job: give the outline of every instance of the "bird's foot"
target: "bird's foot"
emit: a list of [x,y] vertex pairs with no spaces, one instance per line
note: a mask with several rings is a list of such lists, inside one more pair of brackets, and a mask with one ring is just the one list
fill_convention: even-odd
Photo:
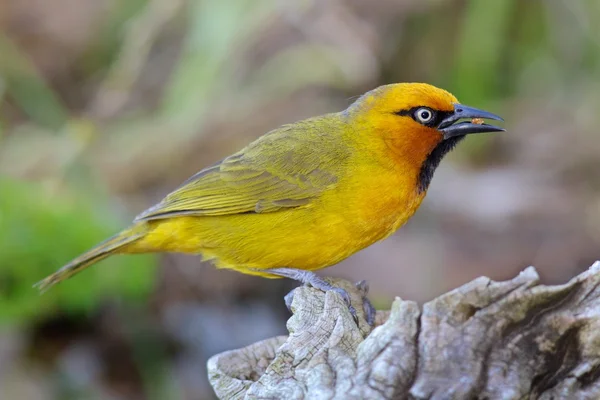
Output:
[[[291,268],[276,268],[267,270],[269,273],[280,276],[292,279],[303,283],[325,292],[329,291],[333,291],[339,294],[347,305],[349,310],[355,321],[358,321],[356,309],[352,306],[350,296],[346,290],[342,288],[334,286],[311,271],[300,270]],[[372,327],[375,319],[375,310],[366,296],[368,291],[368,286],[365,280],[356,284],[357,289],[363,293],[363,309],[365,313],[366,320]],[[287,309],[291,309],[291,305],[293,298],[293,290],[284,297]]]

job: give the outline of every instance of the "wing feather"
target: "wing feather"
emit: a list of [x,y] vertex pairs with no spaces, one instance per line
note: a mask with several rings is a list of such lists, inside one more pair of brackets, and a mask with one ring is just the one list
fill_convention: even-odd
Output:
[[348,156],[348,152],[337,142],[335,129],[339,129],[335,121],[321,121],[313,119],[280,128],[265,135],[239,152],[195,174],[177,189],[168,195],[158,204],[139,215],[135,220],[148,220],[187,215],[201,216],[275,212],[282,209],[306,206],[324,191],[336,185],[338,173]]

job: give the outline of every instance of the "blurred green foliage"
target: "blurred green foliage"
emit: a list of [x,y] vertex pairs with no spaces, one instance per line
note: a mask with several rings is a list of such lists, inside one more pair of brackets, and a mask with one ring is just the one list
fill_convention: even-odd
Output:
[[57,130],[67,121],[68,111],[62,106],[58,97],[39,76],[31,64],[10,39],[0,32],[0,69],[0,81],[5,83],[0,85],[0,99],[5,89],[18,107],[33,121],[52,130]]
[[123,221],[108,216],[115,214],[106,210],[106,199],[101,201],[88,195],[76,194],[70,198],[56,194],[41,185],[5,178],[0,179],[0,216],[0,231],[3,237],[0,241],[0,323],[14,323],[24,319],[42,315],[57,309],[68,312],[85,312],[93,308],[102,297],[116,294],[133,302],[144,300],[153,286],[154,278],[153,259],[149,257],[114,257],[103,263],[102,268],[92,268],[80,274],[76,279],[67,281],[38,297],[31,285],[46,276],[94,243],[100,241],[113,234],[123,226]]

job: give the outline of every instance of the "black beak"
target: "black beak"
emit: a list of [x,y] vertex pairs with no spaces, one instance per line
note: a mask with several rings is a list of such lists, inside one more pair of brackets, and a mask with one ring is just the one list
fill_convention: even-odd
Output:
[[477,124],[470,121],[457,122],[461,119],[471,119],[475,118],[484,119],[489,119],[503,121],[503,119],[497,115],[493,114],[489,112],[459,104],[454,104],[454,111],[449,116],[442,120],[438,126],[438,130],[443,134],[444,139],[448,139],[452,137],[463,136],[469,134],[491,132],[505,131],[505,129],[492,125],[484,124]]

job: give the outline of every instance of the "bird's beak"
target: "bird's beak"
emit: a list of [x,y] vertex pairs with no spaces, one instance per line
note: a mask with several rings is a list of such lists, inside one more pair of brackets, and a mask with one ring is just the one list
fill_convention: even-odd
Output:
[[476,133],[494,132],[501,131],[506,131],[503,128],[483,123],[480,124],[469,121],[457,122],[461,119],[489,119],[503,121],[503,119],[499,116],[486,111],[462,105],[463,104],[454,104],[454,111],[438,125],[438,129],[443,135],[444,140],[453,137]]

